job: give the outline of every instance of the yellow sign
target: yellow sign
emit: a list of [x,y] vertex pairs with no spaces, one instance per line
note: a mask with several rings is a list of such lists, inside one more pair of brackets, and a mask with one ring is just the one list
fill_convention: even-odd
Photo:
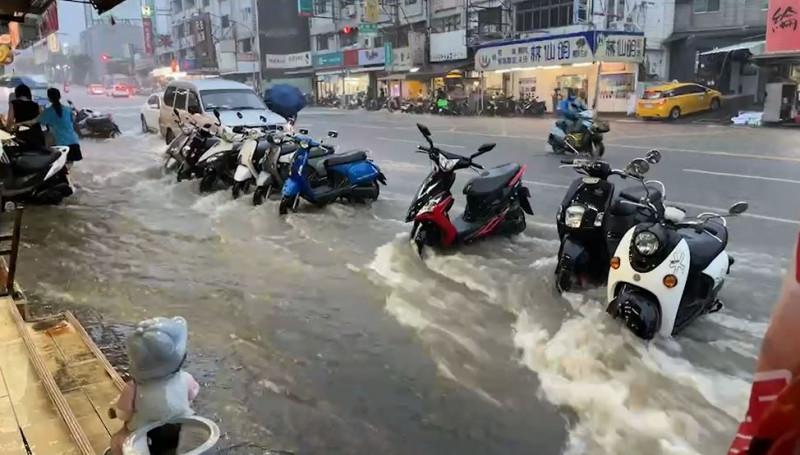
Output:
[[369,23],[375,23],[379,22],[380,18],[380,13],[379,0],[365,0],[364,22]]
[[13,63],[13,52],[11,48],[10,44],[0,44],[0,65],[5,65]]
[[53,34],[48,35],[47,40],[49,50],[54,53],[59,52],[59,46],[58,39],[56,33],[51,33]]

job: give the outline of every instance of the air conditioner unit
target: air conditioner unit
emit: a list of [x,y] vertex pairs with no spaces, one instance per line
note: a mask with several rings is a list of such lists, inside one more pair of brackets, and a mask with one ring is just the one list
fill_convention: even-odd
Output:
[[345,11],[344,14],[348,17],[352,18],[356,17],[357,12],[356,11],[356,6],[354,5],[349,5],[345,7]]

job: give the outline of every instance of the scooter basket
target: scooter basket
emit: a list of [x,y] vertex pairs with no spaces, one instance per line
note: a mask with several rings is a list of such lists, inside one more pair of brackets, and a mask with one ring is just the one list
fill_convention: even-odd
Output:
[[594,128],[599,133],[606,133],[610,131],[610,127],[607,121],[596,121]]

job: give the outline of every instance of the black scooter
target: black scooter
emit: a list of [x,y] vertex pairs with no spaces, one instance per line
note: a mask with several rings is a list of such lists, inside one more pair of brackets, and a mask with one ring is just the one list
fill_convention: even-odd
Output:
[[[568,292],[577,284],[599,284],[607,279],[609,261],[624,235],[631,227],[650,218],[650,214],[626,202],[639,202],[644,192],[641,183],[615,194],[615,185],[608,180],[612,176],[641,180],[642,176],[634,165],[636,160],[632,161],[625,170],[612,169],[605,161],[576,160],[562,160],[562,167],[571,167],[584,176],[574,180],[567,191],[556,216],[560,245],[556,270],[556,287],[559,292]],[[648,162],[654,164],[660,162],[661,154],[653,149],[645,156]],[[660,193],[662,189],[650,184],[649,188],[654,193]],[[663,212],[663,201],[659,200],[656,206]]]
[[0,130],[0,198],[4,205],[9,203],[28,202],[43,204],[57,204],[70,195],[74,192],[67,177],[66,161],[69,147],[58,146],[48,149],[35,149],[16,139],[4,131]]
[[[75,116],[73,122],[73,128],[79,137],[87,137],[112,138],[121,134],[119,127],[114,121],[111,114],[102,114],[89,109],[84,108],[79,110],[75,109]],[[73,103],[68,100],[68,104],[74,109]]]
[[164,156],[164,169],[168,172],[176,172],[177,182],[201,176],[196,164],[201,155],[220,140],[211,130],[212,125],[208,123],[200,126],[192,117],[188,118],[188,124],[184,122],[178,113],[173,111],[181,125],[182,131],[168,146]]
[[[525,214],[534,214],[529,202],[530,192],[521,182],[526,166],[515,163],[511,163],[486,170],[473,159],[494,149],[494,143],[480,145],[477,153],[467,157],[448,152],[435,146],[431,138],[431,132],[425,125],[416,124],[430,146],[418,146],[417,153],[425,153],[433,163],[433,169],[423,183],[411,202],[405,222],[413,222],[410,238],[414,241],[420,254],[424,246],[448,248],[460,244],[466,244],[493,235],[511,235],[523,232],[526,226]],[[450,191],[455,180],[455,171],[469,168],[482,171],[465,185],[463,192],[468,197],[465,212],[457,218],[451,219],[448,213],[455,201]]]

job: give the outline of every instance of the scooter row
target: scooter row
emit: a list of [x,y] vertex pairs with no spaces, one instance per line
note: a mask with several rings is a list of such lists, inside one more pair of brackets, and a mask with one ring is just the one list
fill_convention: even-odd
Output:
[[[69,181],[66,166],[69,147],[56,146],[45,149],[32,148],[6,131],[0,129],[0,202],[2,206],[0,210],[12,210],[19,204],[27,202],[39,204],[58,204],[73,193],[73,189]],[[28,128],[23,126],[21,130]]]
[[[728,235],[726,218],[744,213],[748,208],[746,201],[731,205],[727,215],[704,213],[689,219],[684,209],[666,204],[666,187],[661,181],[644,179],[651,166],[660,162],[661,154],[653,149],[645,157],[632,160],[625,169],[614,169],[605,161],[580,159],[562,161],[562,167],[570,167],[583,175],[572,182],[557,212],[556,219],[560,244],[555,272],[557,289],[561,292],[570,291],[582,286],[607,283],[607,311],[612,317],[622,320],[635,335],[648,340],[659,334],[668,337],[678,333],[699,317],[722,309],[719,293],[734,261],[726,251]],[[432,163],[432,169],[413,198],[405,222],[414,222],[409,237],[421,254],[424,247],[447,248],[469,243],[494,235],[512,235],[525,231],[525,214],[534,214],[529,201],[530,192],[523,184],[524,165],[513,163],[486,169],[474,161],[477,157],[492,150],[496,144],[483,144],[472,156],[462,156],[436,147],[428,127],[417,124],[428,145],[418,147],[417,152],[427,154]],[[449,212],[455,202],[451,191],[456,171],[471,168],[479,173],[465,185],[466,207],[461,215],[451,218]],[[617,191],[611,176],[634,182],[632,186]]]
[[[386,177],[363,149],[337,154],[334,146],[312,139],[304,128],[294,132],[296,117],[287,119],[287,128],[269,130],[264,126],[230,128],[219,123],[219,112],[215,112],[218,123],[200,125],[192,118],[183,120],[177,110],[173,112],[182,124],[182,133],[167,147],[164,163],[165,169],[176,172],[178,181],[199,178],[201,193],[230,188],[235,199],[254,186],[253,203],[259,205],[272,196],[280,194],[279,214],[283,215],[297,208],[301,198],[315,205],[325,205],[341,199],[357,202],[376,200],[380,193],[380,184],[386,185]],[[339,136],[334,130],[327,134],[331,139]],[[266,125],[266,118],[261,121]]]

